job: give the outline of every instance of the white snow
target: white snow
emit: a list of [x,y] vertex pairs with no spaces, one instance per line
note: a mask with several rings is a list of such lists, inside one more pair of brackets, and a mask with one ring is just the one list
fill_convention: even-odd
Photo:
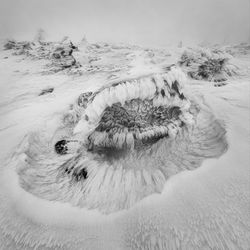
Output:
[[[230,80],[228,85],[216,88],[212,84],[189,80],[187,90],[194,95],[203,95],[205,102],[209,104],[215,116],[225,124],[229,146],[228,151],[219,158],[204,161],[201,167],[195,170],[182,172],[172,177],[167,181],[161,194],[153,194],[144,199],[128,210],[124,210],[108,215],[104,215],[95,210],[74,207],[65,203],[47,201],[39,198],[23,190],[18,183],[18,177],[13,166],[7,168],[10,157],[19,149],[19,145],[25,135],[47,123],[51,127],[69,107],[81,93],[91,90],[95,90],[108,83],[109,72],[97,74],[84,74],[80,76],[69,75],[62,73],[47,75],[41,73],[47,61],[36,61],[20,56],[12,56],[9,51],[0,51],[0,132],[1,150],[0,157],[1,161],[0,172],[0,249],[33,249],[39,246],[43,249],[192,249],[249,249],[250,243],[250,186],[249,182],[250,158],[250,58],[237,58],[240,67],[244,67],[245,75],[238,79]],[[129,51],[134,59],[126,62],[126,66],[131,67],[130,71],[126,69],[115,74],[117,79],[126,76],[134,76],[158,70],[163,65],[150,64],[146,55],[140,49]],[[106,58],[106,53],[99,63],[103,66],[114,63],[112,58]],[[38,96],[41,90],[49,87],[55,88],[53,93],[42,96]],[[120,60],[114,51],[115,62]],[[175,56],[171,56],[172,63],[175,63]],[[180,52],[170,51],[176,56]]]

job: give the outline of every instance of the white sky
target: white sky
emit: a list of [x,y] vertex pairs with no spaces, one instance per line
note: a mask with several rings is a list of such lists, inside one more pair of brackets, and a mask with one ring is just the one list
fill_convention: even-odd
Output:
[[232,43],[245,41],[250,38],[250,0],[0,0],[0,37],[12,37],[22,39],[29,39],[33,37],[38,28],[43,28],[51,39],[59,39],[64,35],[68,35],[74,40],[80,39],[85,35],[89,41],[103,41],[128,42],[141,45],[162,46],[177,42],[181,40],[185,43],[207,41],[219,43],[225,42]]

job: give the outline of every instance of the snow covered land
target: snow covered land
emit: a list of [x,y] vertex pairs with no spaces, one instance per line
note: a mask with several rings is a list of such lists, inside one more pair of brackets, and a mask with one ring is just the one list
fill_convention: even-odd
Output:
[[1,144],[0,163],[0,249],[71,249],[102,249],[106,250],[141,249],[216,249],[245,250],[250,249],[250,57],[250,45],[220,46],[185,48],[168,47],[164,49],[147,48],[125,44],[90,43],[84,38],[80,43],[72,43],[68,36],[57,42],[44,41],[38,37],[34,42],[23,42],[11,40],[2,42],[0,53],[0,138]]

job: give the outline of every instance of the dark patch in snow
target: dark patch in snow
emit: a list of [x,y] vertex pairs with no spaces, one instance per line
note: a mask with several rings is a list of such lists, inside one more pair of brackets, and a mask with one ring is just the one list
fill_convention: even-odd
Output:
[[51,93],[54,91],[54,88],[49,88],[47,89],[43,89],[39,95],[40,96]]

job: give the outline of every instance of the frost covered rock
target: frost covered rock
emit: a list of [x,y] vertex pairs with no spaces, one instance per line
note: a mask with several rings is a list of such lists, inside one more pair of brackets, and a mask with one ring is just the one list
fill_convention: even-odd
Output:
[[52,65],[51,66],[53,71],[58,71],[63,70],[69,68],[75,67],[76,68],[80,67],[80,64],[76,62],[76,60],[73,55],[73,51],[77,50],[77,47],[69,40],[65,38],[60,44],[56,46],[51,54]]
[[57,72],[65,69],[74,68],[79,68],[81,65],[76,60],[73,55],[73,51],[77,51],[78,49],[70,40],[67,36],[59,43],[51,42],[43,40],[43,31],[39,31],[37,35],[35,41],[37,42],[18,42],[14,40],[9,40],[5,42],[4,47],[5,50],[12,50],[14,55],[24,55],[33,59],[40,60],[45,59],[51,61],[47,65],[50,72]]
[[4,49],[7,50],[14,50],[14,54],[17,55],[29,55],[31,50],[34,45],[34,43],[28,42],[26,41],[18,42],[14,40],[7,40],[5,44],[4,45]]
[[4,47],[5,50],[10,50],[15,48],[16,46],[16,41],[14,40],[9,40],[5,42]]
[[228,46],[225,47],[226,52],[234,56],[240,55],[241,56],[245,56],[250,54],[250,43],[242,43],[240,44]]
[[[30,51],[38,61],[30,61],[33,57],[11,58],[10,54],[0,67],[1,83],[1,129],[0,134],[3,145],[1,152],[0,179],[0,249],[9,250],[57,249],[62,250],[107,250],[214,249],[248,249],[250,244],[249,183],[249,119],[245,119],[249,114],[249,80],[217,89],[198,83],[194,85],[185,84],[183,73],[176,66],[167,66],[162,70],[165,55],[160,50],[144,51],[137,47],[116,47],[102,45],[100,49],[95,46],[85,51],[91,62],[85,64],[93,71],[81,70],[83,75],[71,77],[72,67],[60,74],[40,75],[43,59],[49,55],[47,62],[51,62],[51,55],[61,44],[43,42],[38,44]],[[81,52],[72,51],[77,61],[82,57]],[[38,97],[39,93],[50,94],[51,88],[57,89],[56,93]],[[28,66],[34,74],[23,74]],[[168,57],[170,65],[177,59]],[[9,53],[3,50],[2,59]],[[154,59],[152,64],[147,58]]]
[[224,126],[208,111],[203,110],[203,108],[185,93],[185,75],[176,66],[171,66],[164,72],[154,73],[120,81],[110,82],[107,87],[102,87],[94,92],[87,92],[80,95],[70,109],[63,114],[56,124],[52,123],[54,133],[47,133],[47,130],[52,131],[49,127],[45,130],[30,133],[24,140],[25,149],[22,155],[17,155],[15,159],[20,163],[23,156],[28,160],[19,164],[17,170],[22,188],[28,192],[44,200],[66,202],[79,208],[96,209],[103,214],[110,214],[131,208],[143,199],[150,195],[162,192],[165,184],[171,176],[184,170],[191,170],[199,167],[204,159],[218,157],[225,152],[227,145]]
[[190,49],[185,51],[184,51],[178,63],[187,73],[191,78],[198,80],[214,81],[218,82],[225,81],[231,76],[237,74],[237,68],[230,63],[231,56],[228,54],[222,51],[214,49],[213,50],[207,49]]
[[54,88],[46,88],[48,89],[44,89],[40,92],[39,96],[45,95],[53,92],[54,90]]

